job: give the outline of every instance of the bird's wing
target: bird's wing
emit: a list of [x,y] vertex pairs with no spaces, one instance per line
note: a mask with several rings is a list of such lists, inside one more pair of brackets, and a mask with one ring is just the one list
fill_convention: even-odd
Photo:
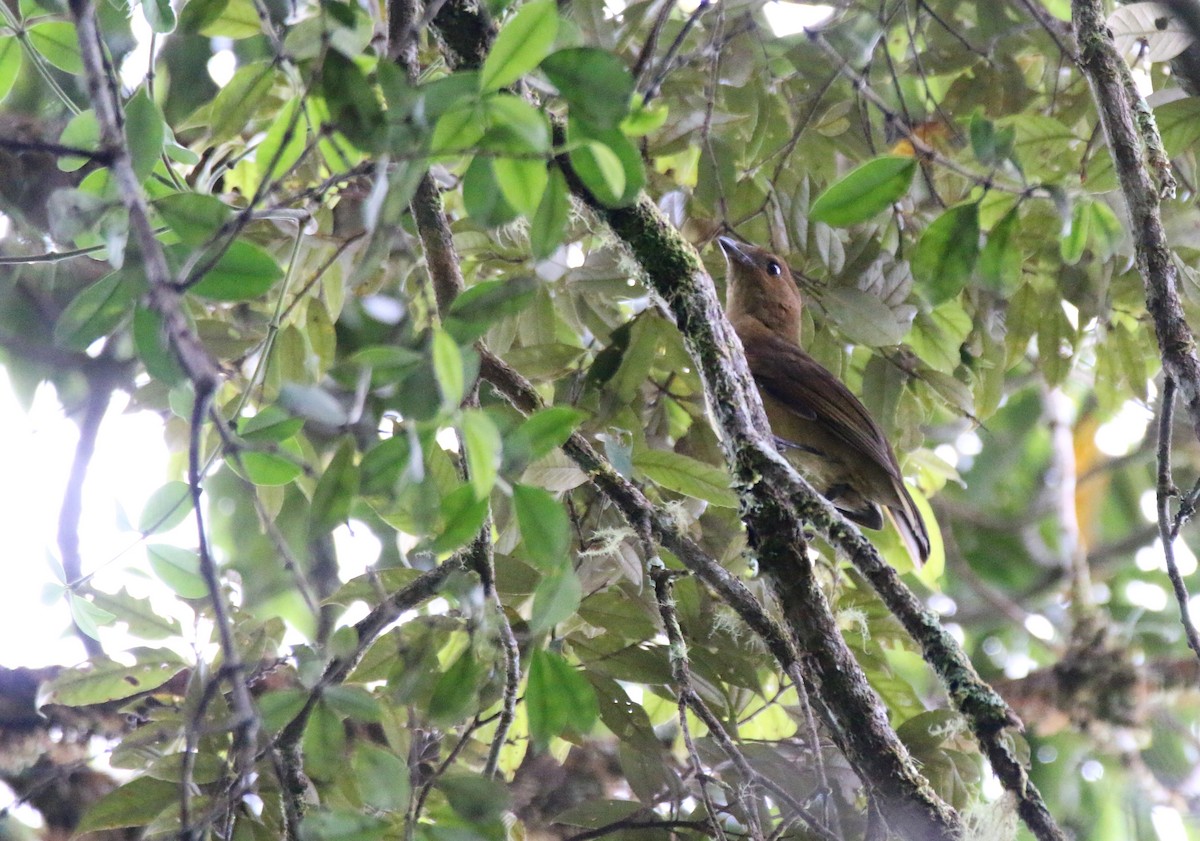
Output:
[[783,339],[764,328],[743,339],[750,369],[760,389],[802,417],[819,424],[876,462],[890,474],[899,479],[899,467],[883,432],[856,396],[836,377],[796,345]]

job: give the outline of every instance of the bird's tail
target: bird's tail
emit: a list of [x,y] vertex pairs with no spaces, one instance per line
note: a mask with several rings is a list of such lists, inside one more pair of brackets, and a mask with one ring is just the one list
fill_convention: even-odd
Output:
[[923,518],[909,492],[901,482],[901,486],[903,506],[889,506],[885,510],[900,536],[914,564],[918,569],[927,560],[930,552],[930,541]]

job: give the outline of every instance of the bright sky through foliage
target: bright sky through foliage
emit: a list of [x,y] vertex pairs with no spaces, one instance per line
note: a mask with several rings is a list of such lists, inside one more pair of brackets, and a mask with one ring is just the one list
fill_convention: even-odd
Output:
[[[0,451],[0,528],[6,539],[6,575],[0,594],[0,663],[7,667],[70,664],[83,658],[82,646],[69,631],[69,614],[65,602],[50,591],[54,579],[49,558],[57,557],[56,532],[63,491],[71,466],[78,433],[76,424],[63,413],[52,387],[40,386],[27,413],[17,400],[6,373],[0,368],[0,422],[8,432],[9,446]],[[117,398],[102,425],[96,453],[85,488],[81,534],[85,573],[95,572],[104,590],[116,590],[129,579],[128,566],[141,565],[142,551],[135,547],[137,534],[116,527],[120,517],[135,521],[147,496],[165,480],[167,455],[160,418],[148,412],[124,414],[124,399]]]

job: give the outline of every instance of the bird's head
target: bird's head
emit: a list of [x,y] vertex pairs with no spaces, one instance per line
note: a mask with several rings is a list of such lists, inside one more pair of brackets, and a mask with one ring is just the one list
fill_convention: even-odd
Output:
[[717,241],[726,259],[727,271],[726,310],[735,327],[739,320],[747,317],[756,319],[773,332],[794,343],[799,341],[803,303],[799,290],[785,261],[764,249],[721,236]]

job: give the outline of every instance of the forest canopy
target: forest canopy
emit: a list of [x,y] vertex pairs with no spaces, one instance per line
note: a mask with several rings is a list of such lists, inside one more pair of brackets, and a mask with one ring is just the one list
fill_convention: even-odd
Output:
[[[89,657],[75,666],[0,670],[0,777],[12,791],[14,834],[310,841],[564,839],[1200,839],[1200,639],[1189,618],[1200,478],[1200,366],[1191,327],[1200,311],[1196,146],[1200,140],[1200,6],[1187,2],[887,0],[819,6],[756,0],[390,0],[386,3],[334,0],[4,0],[0,20],[0,361],[23,402],[48,383],[80,430],[53,548],[55,581]],[[802,345],[856,394],[882,428],[930,534],[930,560],[917,570],[894,529],[859,531],[781,458],[722,304],[726,276],[717,235],[767,248],[787,264],[804,297]],[[130,583],[113,591],[92,581],[101,559],[80,539],[81,489],[114,396],[161,418],[171,470],[123,527],[137,540],[117,562]],[[346,558],[348,532],[378,550]]]

